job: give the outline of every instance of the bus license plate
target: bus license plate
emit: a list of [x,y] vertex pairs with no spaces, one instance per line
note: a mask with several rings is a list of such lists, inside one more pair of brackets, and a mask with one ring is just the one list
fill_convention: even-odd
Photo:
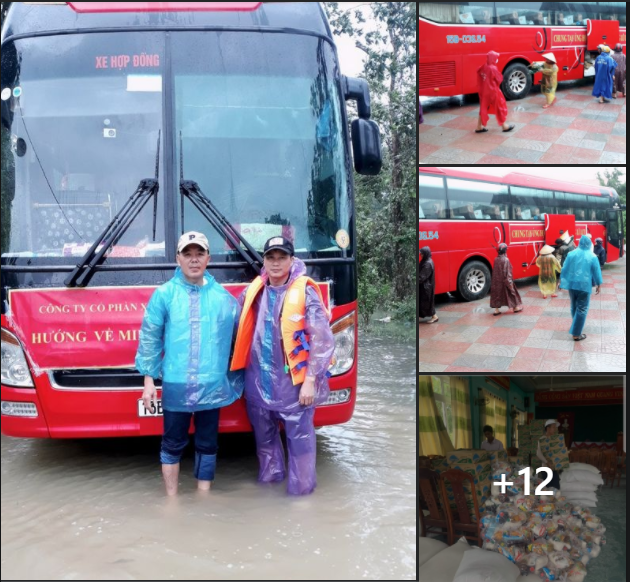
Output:
[[138,402],[138,417],[152,417],[163,416],[163,413],[161,400],[157,401],[156,409],[155,413],[145,407],[142,398]]

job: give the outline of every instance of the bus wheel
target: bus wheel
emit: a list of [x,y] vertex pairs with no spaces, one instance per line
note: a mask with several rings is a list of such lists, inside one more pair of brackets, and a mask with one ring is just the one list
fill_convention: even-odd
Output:
[[504,78],[502,85],[503,92],[508,100],[522,99],[528,95],[531,89],[532,83],[532,77],[528,69],[524,64],[516,63],[509,66],[503,74]]
[[484,263],[477,261],[472,261],[464,266],[459,275],[458,280],[458,295],[466,301],[474,301],[482,298],[488,293],[491,283],[491,274],[489,269]]

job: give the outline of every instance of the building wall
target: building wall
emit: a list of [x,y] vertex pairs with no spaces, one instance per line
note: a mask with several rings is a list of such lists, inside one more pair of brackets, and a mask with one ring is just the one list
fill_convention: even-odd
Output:
[[[493,383],[486,383],[486,376],[467,376],[469,382],[471,409],[471,413],[473,436],[473,448],[479,448],[484,437],[481,431],[482,428],[480,420],[480,407],[473,402],[479,397],[478,389],[482,388],[507,401],[508,414],[507,423],[507,442],[503,444],[506,448],[512,446],[511,440],[512,424],[512,420],[509,416],[509,412],[513,404],[519,410],[527,412],[534,412],[533,394],[531,395],[526,394],[512,382],[510,382],[510,390],[507,391],[497,386]],[[524,405],[524,398],[529,395],[530,404],[527,408]]]
[[574,441],[617,442],[617,433],[623,431],[623,405],[601,405],[599,406],[570,406],[536,407],[535,414],[536,419],[556,418],[559,412],[571,412],[575,413],[574,432]]

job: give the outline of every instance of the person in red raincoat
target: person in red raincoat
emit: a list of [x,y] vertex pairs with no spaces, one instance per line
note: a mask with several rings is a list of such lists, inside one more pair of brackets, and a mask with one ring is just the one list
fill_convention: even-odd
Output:
[[480,113],[476,133],[488,132],[486,127],[490,114],[496,115],[498,123],[502,126],[504,132],[510,131],[515,128],[514,124],[508,125],[507,120],[508,110],[505,98],[500,88],[503,78],[496,65],[498,61],[499,54],[491,50],[487,56],[487,63],[481,66],[477,71],[478,90],[480,101]]

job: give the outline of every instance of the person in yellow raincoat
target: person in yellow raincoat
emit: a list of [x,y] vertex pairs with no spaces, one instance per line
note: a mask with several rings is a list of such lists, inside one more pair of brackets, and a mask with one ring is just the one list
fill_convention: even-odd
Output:
[[547,103],[542,108],[548,108],[556,102],[556,91],[558,82],[557,78],[558,70],[557,62],[554,54],[550,52],[541,56],[546,60],[541,70],[542,74],[541,91],[545,95]]
[[561,273],[562,268],[559,262],[553,254],[554,248],[546,244],[541,250],[535,264],[540,268],[539,279],[539,287],[545,300],[550,293],[552,297],[557,297],[556,292],[558,284],[556,273]]

